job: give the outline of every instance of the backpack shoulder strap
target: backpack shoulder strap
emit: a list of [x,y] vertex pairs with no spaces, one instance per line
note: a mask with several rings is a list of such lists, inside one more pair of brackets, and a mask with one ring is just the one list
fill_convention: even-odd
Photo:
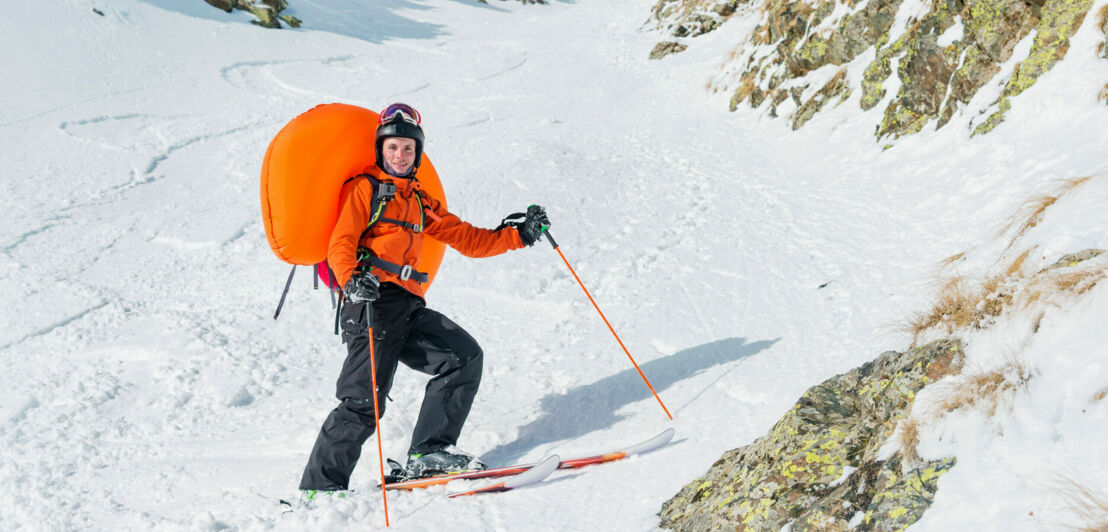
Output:
[[369,174],[359,174],[348,179],[346,183],[359,178],[365,178],[370,182],[372,190],[370,209],[371,214],[365,229],[363,230],[362,237],[380,220],[386,204],[390,201],[395,198],[396,188],[394,184],[382,181]]

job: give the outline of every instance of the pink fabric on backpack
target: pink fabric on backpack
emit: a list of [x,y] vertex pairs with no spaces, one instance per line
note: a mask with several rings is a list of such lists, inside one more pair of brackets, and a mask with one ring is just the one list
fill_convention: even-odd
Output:
[[[338,289],[338,287],[333,287],[331,283],[331,279],[329,267],[326,259],[316,265],[317,267],[318,276],[322,282],[323,285],[329,288]],[[338,282],[336,278],[335,282],[336,286]]]

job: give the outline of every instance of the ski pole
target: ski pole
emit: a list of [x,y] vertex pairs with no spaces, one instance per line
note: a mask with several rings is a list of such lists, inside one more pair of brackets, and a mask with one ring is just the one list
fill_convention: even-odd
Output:
[[374,343],[374,336],[372,320],[371,302],[365,302],[365,314],[368,327],[369,338],[368,338],[370,358],[371,359],[370,370],[372,378],[372,387],[375,421],[375,430],[377,438],[381,486],[385,517],[386,525],[386,529],[390,526],[388,514],[387,497],[385,482],[383,454],[381,439],[381,431],[378,401],[376,374],[376,369]]
[[559,255],[588,298],[623,350],[633,365],[644,382],[661,406],[670,420],[674,420],[672,416],[653,387],[620,338],[597,304],[564,255],[548,230],[544,228],[543,232],[554,249]]

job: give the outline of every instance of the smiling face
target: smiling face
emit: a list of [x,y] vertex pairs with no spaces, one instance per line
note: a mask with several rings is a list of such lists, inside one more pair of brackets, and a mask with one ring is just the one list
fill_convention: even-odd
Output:
[[415,162],[416,146],[416,141],[412,139],[400,137],[391,137],[384,140],[382,147],[382,151],[383,159],[392,169],[395,172],[402,175],[408,172]]

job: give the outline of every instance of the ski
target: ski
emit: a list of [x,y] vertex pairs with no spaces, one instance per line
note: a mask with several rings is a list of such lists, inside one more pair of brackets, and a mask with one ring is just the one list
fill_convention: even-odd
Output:
[[558,469],[560,463],[560,459],[558,455],[552,455],[522,473],[510,477],[506,480],[495,484],[474,490],[452,494],[448,497],[452,498],[473,495],[484,493],[490,493],[510,491],[519,487],[540,482],[544,480],[551,474]]
[[559,469],[574,469],[597,464],[620,460],[628,457],[646,453],[664,446],[671,441],[675,433],[674,428],[669,428],[653,438],[619,451],[564,461],[559,465]]
[[[441,475],[417,479],[386,483],[386,490],[405,490],[420,489],[444,484],[457,480],[470,480],[520,475],[541,464],[545,464],[549,459],[537,464],[523,464],[505,467],[494,468],[477,471]],[[558,463],[557,469],[574,469],[607,462],[615,461],[654,450],[663,446],[671,441],[675,433],[674,429],[670,428],[650,439],[619,451],[565,460]]]

